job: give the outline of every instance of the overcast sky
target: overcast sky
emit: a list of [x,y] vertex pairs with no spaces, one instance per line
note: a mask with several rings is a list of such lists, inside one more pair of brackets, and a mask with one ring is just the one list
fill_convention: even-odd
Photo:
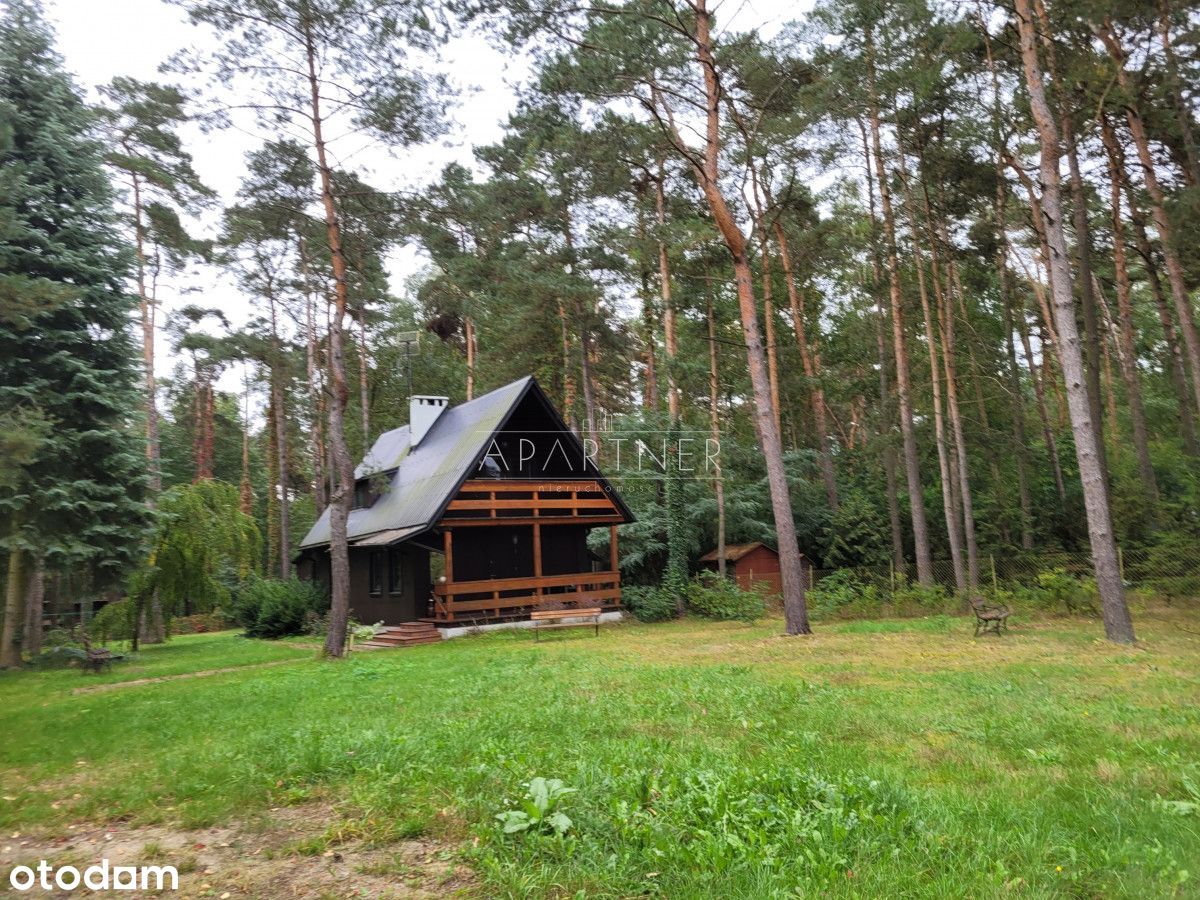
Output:
[[[94,102],[97,87],[122,74],[145,80],[170,79],[158,73],[160,65],[179,50],[194,47],[202,51],[211,39],[206,28],[189,25],[181,8],[159,0],[47,0],[48,12],[58,32],[59,48],[69,69]],[[451,42],[440,56],[446,74],[463,94],[453,114],[453,125],[445,137],[429,145],[404,152],[402,160],[377,150],[355,156],[352,165],[376,186],[389,191],[428,182],[451,160],[470,164],[472,147],[497,141],[505,119],[514,108],[517,90],[528,71],[523,59],[500,53],[477,35],[465,35]],[[244,155],[258,146],[262,136],[234,129],[207,134],[191,129],[184,135],[201,178],[227,201],[233,196],[242,174]],[[718,20],[724,27],[742,30],[759,27],[767,37],[812,6],[812,0],[726,0],[717,7]],[[178,285],[161,292],[166,310],[185,301],[221,307],[234,325],[245,322],[251,307],[230,281],[209,270],[199,274],[185,286],[193,293],[181,302]],[[423,264],[414,248],[400,248],[389,265],[393,292]],[[164,337],[160,332],[157,355],[159,375],[169,375],[174,364]],[[241,374],[230,372],[220,386],[237,391]]]

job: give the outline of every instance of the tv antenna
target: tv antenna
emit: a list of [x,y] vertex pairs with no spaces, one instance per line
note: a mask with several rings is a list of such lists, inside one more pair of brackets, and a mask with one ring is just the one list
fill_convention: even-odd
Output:
[[405,332],[400,332],[397,337],[398,342],[404,345],[408,395],[411,399],[413,393],[412,382],[412,374],[411,351],[414,346],[419,347],[420,337],[420,331],[407,331]]

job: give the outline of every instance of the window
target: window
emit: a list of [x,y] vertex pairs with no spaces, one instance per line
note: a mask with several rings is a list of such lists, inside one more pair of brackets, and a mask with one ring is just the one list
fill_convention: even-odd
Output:
[[352,509],[370,508],[378,497],[378,495],[374,490],[370,478],[359,479],[355,483],[353,503]]
[[390,593],[395,594],[403,593],[402,578],[402,554],[400,550],[396,549],[389,550],[388,561],[388,583]]
[[377,551],[370,553],[369,560],[369,590],[372,595],[380,594],[382,591],[384,572],[384,553]]

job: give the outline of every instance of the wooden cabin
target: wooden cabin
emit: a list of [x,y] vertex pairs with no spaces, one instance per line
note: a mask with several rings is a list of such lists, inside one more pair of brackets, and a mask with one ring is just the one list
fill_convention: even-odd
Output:
[[[735,580],[741,589],[750,590],[756,586],[769,595],[782,594],[781,569],[778,553],[775,549],[761,542],[725,545],[727,574]],[[719,570],[717,550],[715,549],[699,559],[701,566],[713,570]]]
[[[413,396],[410,407],[410,424],[381,435],[357,469],[354,505],[348,521],[351,615],[360,622],[396,625],[417,620],[448,627],[525,619],[537,608],[618,610],[621,596],[617,554],[617,526],[633,520],[631,513],[531,375],[453,408],[445,397]],[[296,562],[300,577],[329,583],[329,512],[327,508],[304,539]],[[588,534],[597,526],[609,529],[608,553],[602,560],[588,550]]]

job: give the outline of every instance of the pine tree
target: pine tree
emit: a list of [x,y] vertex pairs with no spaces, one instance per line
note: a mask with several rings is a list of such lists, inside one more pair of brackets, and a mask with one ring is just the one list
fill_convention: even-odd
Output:
[[444,13],[431,17],[422,3],[378,0],[175,0],[195,23],[214,29],[220,45],[196,64],[227,88],[247,88],[254,99],[231,104],[253,110],[260,124],[278,133],[292,129],[301,135],[316,167],[317,184],[312,197],[323,212],[332,297],[328,334],[329,411],[328,438],[334,477],[330,499],[331,619],[325,646],[328,656],[343,656],[349,615],[350,576],[347,525],[353,497],[354,468],[346,438],[345,418],[349,402],[346,361],[345,318],[353,312],[343,219],[339,207],[344,200],[335,177],[332,142],[338,138],[337,131],[367,134],[392,147],[415,144],[440,127],[437,99],[445,85],[413,64],[412,49],[434,47],[448,28]]
[[38,418],[51,423],[0,492],[1,536],[10,561],[4,630],[0,643],[0,666],[19,664],[16,630],[23,615],[19,577],[32,548],[44,554],[49,571],[70,569],[97,587],[112,582],[127,569],[139,546],[145,520],[143,447],[128,416],[138,406],[137,376],[128,325],[137,303],[125,291],[130,254],[113,240],[116,224],[111,192],[103,172],[99,147],[88,137],[93,122],[53,48],[53,36],[34,0],[9,0],[0,23],[0,165],[6,181],[0,200],[0,267],[5,291],[25,300],[26,315],[0,317],[0,417],[28,422]]
[[184,95],[177,88],[119,77],[101,90],[106,102],[99,113],[106,146],[106,164],[115,172],[122,200],[120,218],[126,228],[135,252],[134,274],[140,312],[145,399],[146,452],[150,476],[151,503],[162,483],[155,367],[155,344],[158,314],[158,287],[164,278],[183,269],[192,258],[206,256],[207,244],[187,233],[180,215],[198,212],[214,195],[200,180],[176,130],[189,119]]

